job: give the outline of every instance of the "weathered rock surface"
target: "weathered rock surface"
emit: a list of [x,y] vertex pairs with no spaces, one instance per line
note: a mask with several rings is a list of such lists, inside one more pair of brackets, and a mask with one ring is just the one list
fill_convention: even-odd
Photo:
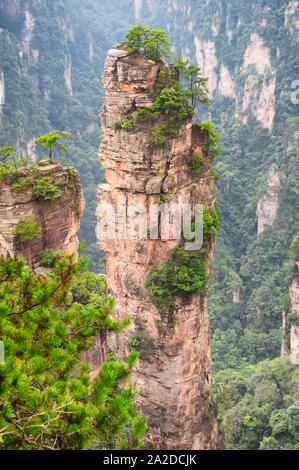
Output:
[[266,227],[273,228],[276,218],[279,207],[279,199],[280,179],[278,171],[272,166],[269,173],[268,177],[267,186],[267,192],[261,198],[258,202],[257,208],[258,224],[258,235],[262,234]]
[[[153,304],[144,283],[150,265],[157,265],[167,257],[168,250],[179,244],[183,240],[149,239],[146,230],[134,238],[120,232],[116,223],[116,239],[104,237],[98,240],[100,247],[107,252],[107,283],[110,294],[116,297],[116,315],[120,319],[128,315],[134,320],[132,326],[120,335],[110,339],[109,347],[118,355],[125,356],[135,345],[141,356],[133,377],[140,392],[138,399],[142,414],[148,418],[149,428],[147,443],[156,449],[216,449],[222,444],[217,418],[207,418],[211,396],[211,366],[207,309],[207,296],[197,296],[185,303],[178,299],[173,314],[175,322],[163,315]],[[134,218],[131,208],[135,204],[148,216],[162,192],[167,194],[169,202],[183,201],[190,204],[203,203],[207,210],[215,206],[215,178],[211,175],[212,155],[207,156],[201,175],[193,175],[188,168],[186,161],[191,150],[198,151],[206,141],[189,119],[181,123],[178,136],[169,139],[164,149],[154,145],[151,133],[153,123],[147,121],[140,123],[136,120],[137,111],[142,107],[150,107],[154,102],[146,92],[154,86],[161,65],[148,61],[142,56],[126,58],[126,52],[119,49],[113,49],[108,52],[103,78],[106,94],[101,116],[103,135],[99,152],[99,160],[106,169],[106,184],[99,185],[98,191],[99,207],[109,204],[116,210],[120,200],[126,201],[122,217],[127,217],[126,229],[129,230]],[[135,127],[133,132],[115,128],[115,122],[124,122],[128,113],[132,115]],[[209,252],[212,257],[214,240],[210,241]],[[162,124],[166,117],[161,116],[154,124]],[[176,72],[172,66],[168,66],[170,73],[176,77]],[[103,225],[104,214],[100,214],[98,222]],[[114,216],[110,214],[110,223]]]
[[286,312],[283,312],[283,333],[281,355],[289,355],[292,363],[299,365],[299,277],[295,277],[292,281],[289,292],[290,294],[290,304],[289,311],[295,318],[297,313],[297,320],[293,319],[291,325],[288,324]]
[[[80,226],[81,218],[84,207],[84,200],[78,174],[74,173],[71,177],[68,169],[57,163],[39,167],[36,174],[37,179],[48,177],[50,182],[56,183],[61,191],[61,196],[53,200],[37,199],[31,186],[19,192],[13,191],[12,186],[5,182],[0,183],[0,254],[13,256],[18,255],[26,259],[31,266],[36,267],[39,263],[39,252],[46,249],[60,249],[68,253],[77,252],[78,248],[77,232]],[[15,232],[19,223],[27,220],[37,223],[42,232],[41,237],[25,241],[20,241]]]

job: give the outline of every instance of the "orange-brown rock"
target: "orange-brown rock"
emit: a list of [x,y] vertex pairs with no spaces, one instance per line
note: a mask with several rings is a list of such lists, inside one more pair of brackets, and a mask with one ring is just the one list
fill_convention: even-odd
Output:
[[294,320],[290,323],[287,316],[286,312],[283,312],[283,333],[282,342],[281,355],[289,355],[290,359],[293,364],[299,364],[299,276],[294,277],[290,286],[289,292],[290,296],[290,301],[289,314],[291,314]]
[[[148,418],[149,429],[146,440],[148,445],[157,449],[218,449],[221,444],[221,435],[217,418],[207,415],[211,398],[211,365],[207,308],[207,295],[195,296],[188,301],[177,300],[172,316],[163,314],[154,305],[145,284],[149,266],[160,264],[162,259],[167,259],[168,250],[181,243],[183,239],[149,239],[147,229],[134,238],[119,232],[116,222],[116,239],[99,238],[99,246],[107,252],[107,283],[110,294],[116,298],[116,313],[119,319],[129,315],[133,320],[132,326],[123,333],[110,339],[109,347],[118,355],[124,356],[135,346],[140,352],[139,361],[135,371],[134,380],[139,391],[138,402],[142,414]],[[135,218],[130,208],[138,204],[148,217],[156,201],[163,192],[168,196],[167,203],[181,200],[192,205],[202,203],[207,210],[215,206],[215,179],[211,174],[212,154],[205,158],[205,163],[200,175],[193,174],[187,164],[191,151],[198,152],[207,140],[189,118],[180,122],[178,135],[169,139],[164,149],[153,143],[152,126],[167,122],[167,116],[160,115],[154,123],[150,121],[140,122],[135,118],[139,109],[153,106],[153,100],[147,92],[154,88],[160,68],[165,66],[173,77],[178,78],[174,67],[148,61],[142,56],[132,57],[120,49],[111,49],[107,56],[103,78],[106,94],[101,116],[103,135],[99,152],[99,160],[106,169],[106,183],[98,186],[99,207],[109,204],[116,209],[120,199],[125,200],[126,230]],[[133,116],[134,130],[116,129],[115,123],[124,121],[129,113]],[[210,241],[208,249],[212,257],[214,240]],[[99,214],[99,225],[103,223],[104,214]]]
[[[81,218],[84,207],[84,199],[78,174],[64,167],[58,163],[54,163],[39,166],[35,171],[34,175],[35,179],[49,178],[49,182],[54,182],[61,192],[61,196],[51,200],[36,197],[32,185],[18,192],[14,191],[10,183],[3,181],[0,185],[0,254],[12,256],[17,255],[24,257],[31,266],[36,267],[39,263],[39,253],[46,249],[62,250],[68,253],[77,252],[78,248],[77,232],[80,226]],[[29,220],[36,223],[41,228],[41,236],[22,242],[16,234],[18,223]],[[23,170],[23,177],[27,177],[27,169]]]

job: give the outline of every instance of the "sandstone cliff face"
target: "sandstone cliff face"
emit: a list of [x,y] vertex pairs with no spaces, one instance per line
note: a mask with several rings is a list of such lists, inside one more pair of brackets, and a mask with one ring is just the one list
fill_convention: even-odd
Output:
[[258,227],[258,235],[262,234],[267,226],[273,228],[276,218],[279,207],[279,200],[280,178],[278,173],[274,166],[272,166],[269,173],[267,183],[267,193],[262,196],[257,205]]
[[[123,356],[135,346],[141,352],[134,379],[140,392],[138,399],[142,414],[148,418],[149,424],[147,443],[156,449],[217,449],[221,440],[216,418],[206,416],[211,398],[211,383],[209,333],[209,326],[206,306],[207,296],[197,296],[185,303],[178,299],[173,312],[174,322],[155,307],[144,282],[150,265],[159,265],[162,259],[167,259],[168,250],[179,244],[182,240],[149,239],[146,232],[133,238],[120,233],[116,223],[116,239],[99,238],[99,246],[107,252],[107,281],[109,293],[116,298],[116,314],[120,319],[128,315],[134,320],[129,330],[111,340],[109,346],[116,354]],[[154,87],[161,65],[145,60],[143,56],[126,57],[126,52],[119,49],[111,49],[106,60],[103,81],[106,91],[106,96],[101,117],[103,134],[98,158],[106,169],[106,184],[99,185],[98,192],[99,207],[109,204],[116,209],[120,200],[125,200],[126,206],[122,216],[127,215],[127,230],[134,216],[130,208],[137,203],[148,216],[154,206],[153,202],[163,193],[168,195],[168,202],[176,202],[182,199],[187,203],[203,203],[206,209],[214,208],[215,201],[215,178],[211,175],[212,155],[207,156],[201,175],[195,175],[188,171],[186,160],[191,150],[198,151],[206,141],[188,119],[181,124],[178,136],[169,139],[165,147],[161,148],[153,143],[150,123],[137,124],[136,115],[140,108],[150,107],[154,104],[147,91]],[[123,122],[130,113],[133,117],[135,128],[129,132],[115,129],[115,122]],[[214,240],[209,243],[209,255],[212,256]],[[104,224],[104,213],[99,215],[99,225]],[[168,71],[176,77],[176,71],[169,65]],[[165,119],[161,114],[158,124],[162,125]]]
[[290,294],[290,304],[289,311],[293,318],[293,319],[290,325],[288,321],[286,312],[283,312],[283,333],[281,355],[289,355],[290,359],[293,364],[299,364],[299,277],[295,277],[292,281],[289,292]]
[[299,365],[299,325],[298,327],[299,319],[299,278],[297,277],[293,279],[290,289],[290,311],[297,314],[297,324],[292,324],[290,332],[290,359],[293,364]]
[[[19,192],[15,192],[8,182],[0,182],[0,254],[12,256],[17,255],[24,257],[31,266],[36,267],[39,263],[39,252],[46,249],[60,249],[68,253],[77,252],[78,248],[77,232],[80,226],[81,218],[84,207],[84,200],[79,179],[77,172],[71,175],[68,169],[56,163],[38,167],[35,175],[36,179],[49,178],[49,182],[54,182],[61,191],[60,197],[50,200],[37,198],[31,186]],[[16,235],[16,229],[19,223],[28,220],[36,223],[41,229],[42,235],[31,240],[21,241]],[[24,169],[24,178],[27,174]]]

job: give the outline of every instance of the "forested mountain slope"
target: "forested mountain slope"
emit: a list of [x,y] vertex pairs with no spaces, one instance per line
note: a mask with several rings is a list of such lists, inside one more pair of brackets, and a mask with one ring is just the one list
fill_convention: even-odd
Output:
[[176,46],[175,53],[200,65],[209,82],[214,102],[209,111],[209,117],[222,131],[223,153],[217,157],[216,168],[223,176],[218,185],[218,198],[222,205],[222,228],[217,237],[213,274],[209,295],[209,311],[212,334],[212,355],[215,371],[278,356],[280,351],[281,297],[288,292],[283,265],[287,259],[290,242],[298,231],[298,193],[299,189],[298,146],[298,101],[294,82],[299,78],[298,63],[298,1],[270,0],[241,1],[231,0],[171,0],[163,2],[156,0],[88,0],[83,5],[77,0],[44,0],[0,0],[0,94],[1,114],[0,145],[16,143],[34,157],[36,152],[31,139],[51,129],[69,130],[72,134],[71,149],[62,161],[71,160],[78,169],[85,192],[86,208],[80,235],[90,250],[93,260],[97,260],[94,232],[94,215],[95,189],[103,175],[96,158],[100,132],[98,115],[101,108],[103,95],[101,76],[107,50],[122,39],[130,26],[139,22],[149,26],[167,29],[170,39]]

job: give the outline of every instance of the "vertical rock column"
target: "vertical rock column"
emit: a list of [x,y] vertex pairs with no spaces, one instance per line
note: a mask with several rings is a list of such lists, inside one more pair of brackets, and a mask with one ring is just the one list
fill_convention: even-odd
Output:
[[[161,115],[153,121],[147,120],[140,122],[136,117],[139,109],[152,107],[154,99],[148,92],[154,88],[160,69],[166,70],[178,80],[177,71],[170,65],[158,64],[147,60],[141,55],[134,58],[121,49],[111,49],[107,56],[103,78],[106,94],[101,116],[103,134],[98,158],[106,169],[106,183],[98,186],[99,210],[108,204],[115,209],[116,217],[110,212],[98,212],[98,227],[110,226],[112,230],[115,221],[116,237],[110,239],[102,235],[98,241],[101,248],[107,252],[107,281],[110,294],[116,298],[116,316],[120,319],[128,315],[134,320],[131,327],[110,341],[109,348],[119,356],[124,356],[135,347],[141,354],[133,377],[139,392],[138,403],[142,414],[148,418],[149,429],[146,439],[147,445],[157,449],[217,449],[221,444],[221,435],[216,417],[210,412],[211,386],[209,331],[207,311],[207,295],[195,296],[184,302],[178,298],[171,315],[163,314],[153,303],[145,284],[149,266],[158,266],[163,259],[167,259],[169,250],[182,242],[182,240],[150,239],[147,231],[134,239],[119,231],[118,220],[126,216],[128,229],[134,218],[132,207],[136,205],[149,216],[155,201],[160,199],[162,194],[168,195],[167,203],[181,200],[192,205],[202,203],[207,210],[215,206],[215,179],[210,172],[213,157],[209,154],[205,159],[203,169],[199,175],[192,174],[187,162],[191,151],[198,152],[207,141],[189,119],[182,121],[176,136],[168,138],[167,144],[162,148],[153,142],[152,130],[154,125],[164,125],[168,117]],[[116,125],[129,119],[133,121],[133,127],[127,130]],[[208,255],[212,256],[214,241],[214,236],[208,242]],[[122,211],[118,210],[119,203],[123,204]]]
[[[290,359],[293,364],[299,364],[299,277],[295,276],[292,281],[289,289],[290,301],[290,306],[288,312],[283,312],[283,332],[282,341],[281,356],[289,355]],[[291,323],[288,318],[289,314],[293,317]]]
[[[40,263],[40,252],[47,249],[61,250],[68,253],[77,253],[79,242],[77,236],[85,203],[79,177],[75,169],[71,174],[69,169],[57,163],[48,164],[44,162],[43,166],[37,166],[33,171],[26,168],[20,169],[19,182],[31,177],[32,181],[37,180],[44,180],[56,185],[60,192],[60,196],[51,200],[38,197],[34,194],[33,183],[18,191],[14,190],[11,183],[5,180],[0,183],[0,255],[21,256],[32,266],[36,268]],[[41,235],[32,239],[21,242],[16,235],[18,224],[23,221],[35,222],[41,231]]]

